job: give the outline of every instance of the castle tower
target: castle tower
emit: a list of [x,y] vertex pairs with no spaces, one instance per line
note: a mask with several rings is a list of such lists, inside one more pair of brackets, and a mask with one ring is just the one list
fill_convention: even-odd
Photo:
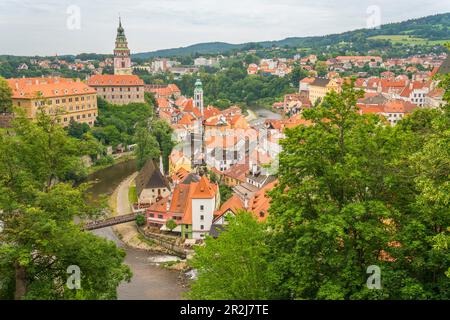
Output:
[[204,115],[204,111],[203,94],[202,83],[200,79],[197,79],[196,83],[195,84],[194,97],[194,101],[195,107],[197,107],[200,111],[202,116]]
[[124,30],[121,24],[121,20],[119,17],[119,26],[117,30],[117,35],[115,44],[114,55],[114,75],[131,75],[132,73],[130,54],[130,51],[128,47],[128,43],[125,35]]

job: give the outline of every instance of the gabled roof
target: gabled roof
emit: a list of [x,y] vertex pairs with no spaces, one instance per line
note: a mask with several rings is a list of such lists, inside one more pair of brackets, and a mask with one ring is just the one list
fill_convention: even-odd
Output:
[[270,205],[270,197],[266,196],[266,192],[274,188],[277,183],[277,179],[265,186],[257,192],[249,202],[248,211],[251,211],[258,220],[259,221],[265,221],[268,216],[268,212]]
[[189,113],[184,113],[184,114],[180,120],[179,119],[178,124],[185,125],[192,125],[195,120],[195,118]]
[[216,213],[214,220],[218,219],[228,212],[232,211],[235,215],[236,214],[238,210],[245,210],[244,205],[241,199],[238,195],[234,194],[227,200],[227,201],[222,204],[220,208]]
[[239,180],[240,181],[245,182],[245,176],[246,174],[249,170],[249,164],[245,163],[243,164],[239,164],[239,163],[232,166],[227,170],[223,172],[223,175],[225,175],[233,179]]
[[144,189],[163,188],[170,189],[168,182],[155,164],[153,160],[148,160],[144,166],[140,171],[135,180],[136,184],[136,190],[138,197]]
[[209,199],[214,197],[216,192],[215,191],[211,185],[208,179],[204,176],[202,176],[195,189],[192,195],[193,200],[194,199]]

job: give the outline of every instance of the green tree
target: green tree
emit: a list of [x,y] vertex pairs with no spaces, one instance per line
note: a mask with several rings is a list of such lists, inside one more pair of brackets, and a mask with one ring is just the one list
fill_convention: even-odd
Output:
[[221,233],[217,239],[209,238],[205,239],[205,246],[196,247],[196,252],[191,263],[193,268],[198,269],[198,279],[192,283],[191,289],[186,295],[191,299],[205,299],[212,300],[221,299],[225,300],[242,299],[268,299],[271,295],[269,282],[271,278],[269,263],[266,257],[268,250],[266,243],[267,236],[264,224],[258,223],[250,213],[243,212],[230,219],[225,231]]
[[151,159],[155,160],[159,158],[160,154],[160,150],[158,142],[154,136],[150,133],[148,129],[144,127],[141,127],[137,129],[135,136],[135,140],[134,140],[137,145],[135,151],[137,161],[138,169],[143,168],[146,162]]
[[[77,170],[81,165],[78,141],[72,138],[54,121],[49,116],[40,113],[36,122],[32,122],[21,116],[17,117],[12,130],[0,133],[0,219],[3,223],[3,230],[0,234],[0,284],[0,299],[113,299],[117,297],[116,288],[122,281],[130,279],[131,273],[128,267],[123,264],[125,253],[112,242],[95,236],[82,230],[74,221],[75,216],[82,219],[100,216],[102,208],[88,205],[85,199],[86,185],[75,187],[67,180],[73,170]],[[65,285],[68,277],[67,270],[68,266],[78,266],[81,271],[81,290],[71,290]]]
[[139,214],[139,215],[136,216],[136,224],[139,226],[144,226],[146,224],[146,220],[144,215]]
[[219,185],[220,198],[222,203],[226,202],[229,198],[231,198],[233,194],[233,192],[232,188],[226,185],[220,184],[222,185]]
[[11,112],[12,110],[12,98],[11,100],[12,95],[12,91],[8,83],[4,78],[0,77],[0,113],[5,112]]
[[[317,299],[447,299],[449,282],[445,274],[449,266],[448,238],[450,213],[448,207],[448,157],[448,111],[418,111],[394,127],[384,125],[378,117],[359,115],[355,110],[356,100],[361,94],[345,84],[342,94],[329,93],[319,107],[304,112],[304,117],[315,124],[308,127],[300,126],[286,132],[287,138],[282,142],[283,150],[280,156],[279,185],[270,192],[272,198],[269,223],[273,232],[270,244],[273,250],[274,265],[279,283],[273,288],[286,298]],[[366,288],[367,268],[371,264],[382,268],[382,290],[370,290]]]
[[162,120],[154,120],[151,125],[151,132],[154,136],[159,144],[160,150],[163,160],[164,171],[168,173],[169,165],[169,157],[175,145],[175,143],[172,138],[173,129],[171,127],[166,121]]
[[319,77],[323,77],[326,76],[327,72],[328,72],[328,68],[325,61],[317,61],[316,65],[315,66],[315,71],[317,71]]
[[172,231],[178,226],[174,220],[173,219],[169,219],[166,223],[166,227],[171,231]]
[[70,136],[79,139],[81,139],[84,134],[88,132],[89,132],[90,128],[88,124],[86,123],[80,123],[73,120],[71,120],[68,127],[67,126],[67,131],[69,135]]
[[299,81],[308,76],[308,71],[307,71],[300,66],[295,66],[290,74],[291,82],[295,87],[298,87],[299,83]]

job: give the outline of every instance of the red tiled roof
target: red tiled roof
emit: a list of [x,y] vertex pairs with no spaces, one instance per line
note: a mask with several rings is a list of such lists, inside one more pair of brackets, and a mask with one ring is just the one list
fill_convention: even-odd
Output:
[[212,187],[208,179],[204,176],[202,176],[196,187],[194,193],[193,191],[192,198],[195,199],[209,199],[214,197],[215,195],[215,191]]
[[87,84],[91,86],[144,86],[144,81],[135,75],[93,75],[87,80]]
[[90,87],[84,83],[78,80],[77,81],[65,78],[14,78],[6,80],[12,90],[12,98],[22,99],[23,98],[37,98],[38,95],[44,98],[60,97],[70,95],[91,94],[95,94],[96,90]]

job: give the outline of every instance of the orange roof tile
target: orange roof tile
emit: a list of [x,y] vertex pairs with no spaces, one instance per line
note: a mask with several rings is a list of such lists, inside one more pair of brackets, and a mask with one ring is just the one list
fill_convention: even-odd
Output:
[[93,86],[144,86],[144,81],[135,75],[92,75],[87,81],[88,85]]
[[195,189],[194,193],[192,194],[192,198],[197,199],[209,199],[214,197],[215,195],[215,191],[211,185],[208,179],[206,176],[202,176]]
[[54,78],[16,78],[8,79],[7,81],[12,91],[12,98],[21,99],[37,98],[39,95],[43,98],[62,97],[62,96],[86,94],[95,94],[96,90],[90,87],[81,81],[77,80],[56,77]]
[[215,219],[217,219],[224,215],[226,212],[231,211],[236,214],[238,210],[245,210],[244,205],[242,201],[238,195],[234,194],[227,200],[227,201],[223,203],[218,211],[217,211]]

